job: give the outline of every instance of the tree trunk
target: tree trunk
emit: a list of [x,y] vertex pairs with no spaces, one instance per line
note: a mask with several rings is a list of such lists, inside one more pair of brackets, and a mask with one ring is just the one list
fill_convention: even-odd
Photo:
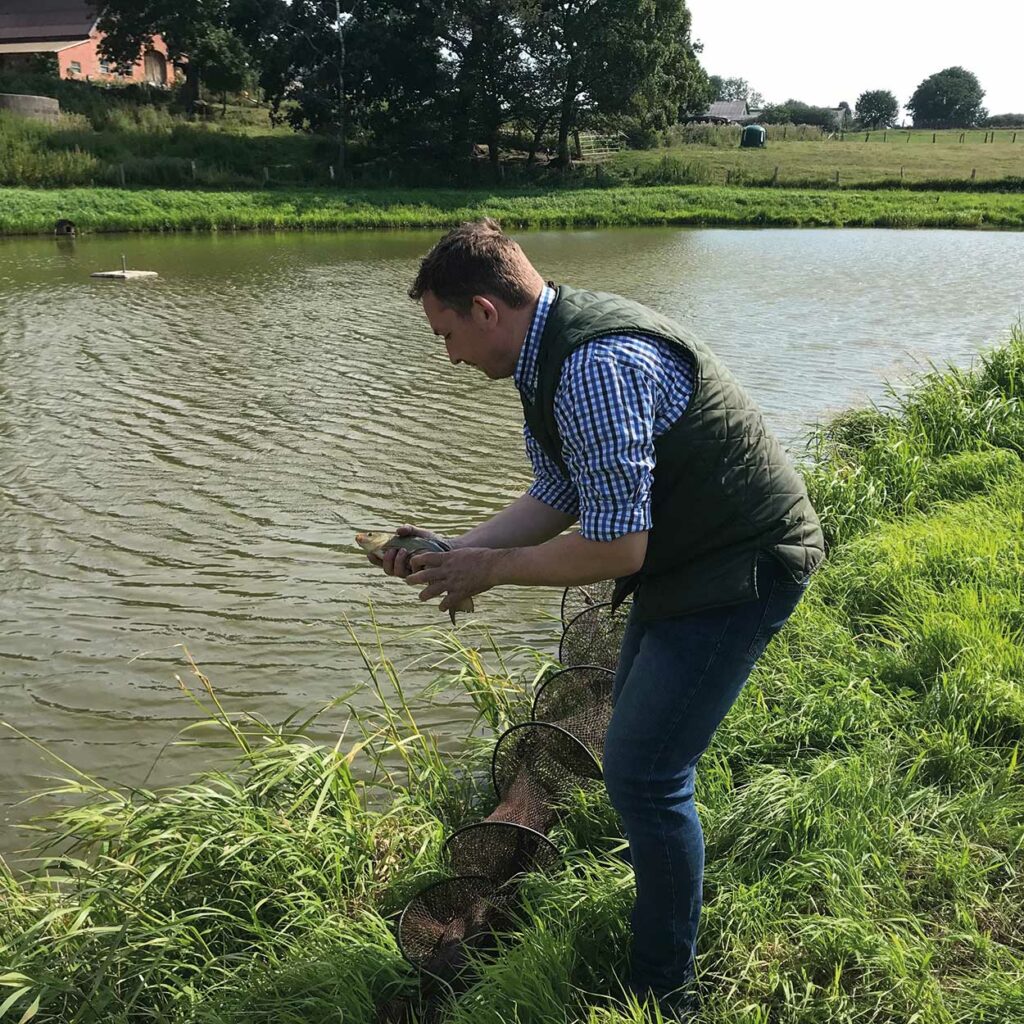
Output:
[[528,155],[528,164],[534,164],[536,161],[536,152],[540,147],[543,135],[546,130],[552,114],[548,113],[537,125],[533,134]]
[[569,136],[574,126],[575,100],[574,96],[567,94],[563,97],[560,110],[558,137],[558,160],[563,167],[569,167],[572,161],[569,146]]
[[346,25],[342,23],[340,0],[336,0],[336,20],[339,47],[338,68],[339,114],[339,129],[337,167],[338,178],[343,181],[347,166],[347,102],[345,92],[345,67],[347,57],[345,35]]
[[182,90],[182,98],[186,113],[189,118],[193,117],[200,97],[201,74],[197,65],[190,61],[184,65],[185,81]]

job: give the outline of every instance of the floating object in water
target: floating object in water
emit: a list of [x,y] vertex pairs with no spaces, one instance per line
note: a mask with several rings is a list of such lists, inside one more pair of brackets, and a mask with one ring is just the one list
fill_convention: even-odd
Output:
[[[360,532],[355,535],[356,544],[365,552],[381,557],[387,550],[405,550],[411,555],[422,552],[446,552],[452,550],[451,546],[442,540],[411,536],[402,536],[380,532]],[[456,624],[455,611],[470,612],[474,611],[474,604],[470,597],[448,610],[453,625]]]
[[92,278],[123,280],[131,280],[158,277],[158,273],[153,271],[149,271],[127,270],[126,257],[122,254],[122,269],[115,271],[95,272],[91,274]]
[[67,236],[74,237],[76,234],[76,226],[72,221],[65,219],[61,219],[56,222],[54,232],[55,236]]

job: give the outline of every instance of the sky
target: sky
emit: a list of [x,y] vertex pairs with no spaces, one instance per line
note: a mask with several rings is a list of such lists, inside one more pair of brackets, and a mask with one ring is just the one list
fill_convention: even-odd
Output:
[[835,106],[844,100],[854,107],[858,96],[867,89],[889,89],[904,106],[920,82],[934,72],[956,64],[976,73],[985,92],[984,104],[991,114],[1024,112],[1024,0],[975,0],[968,4],[939,0],[861,0],[857,3],[836,3],[825,0],[778,0],[773,5],[751,0],[687,0],[693,17],[693,37],[705,44],[700,59],[709,74],[744,78],[771,103],[793,98],[815,105]]

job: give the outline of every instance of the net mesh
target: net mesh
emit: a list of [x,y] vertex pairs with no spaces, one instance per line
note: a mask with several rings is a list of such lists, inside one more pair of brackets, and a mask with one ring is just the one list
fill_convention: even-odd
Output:
[[[611,603],[615,583],[614,579],[585,585],[570,587],[564,591],[561,603],[561,620],[563,630],[578,615],[585,610],[599,604]],[[632,598],[626,598],[626,605],[630,602]]]
[[604,667],[589,665],[578,665],[553,674],[543,683],[534,700],[533,719],[558,725],[583,743],[598,762],[602,759],[604,742],[611,716],[614,673]]
[[600,778],[600,768],[593,755],[579,739],[555,725],[538,722],[528,722],[513,727],[501,736],[496,745],[492,762],[492,773],[496,792],[503,803],[520,807],[529,802],[544,803],[555,810],[584,779]]
[[449,837],[445,844],[451,870],[457,875],[489,877],[496,881],[505,881],[525,872],[534,871],[543,872],[554,866],[560,856],[556,847],[539,832],[516,821],[498,819],[493,814],[485,821],[464,827]]
[[398,942],[403,955],[415,966],[425,972],[443,977],[454,977],[465,966],[466,954],[472,949],[483,949],[494,942],[494,933],[507,924],[515,903],[515,889],[496,883],[492,878],[463,876],[442,880],[421,891],[407,905],[399,921]]
[[498,804],[483,821],[462,828],[446,840],[445,848],[454,876],[425,888],[406,905],[398,925],[398,943],[404,956],[435,984],[455,985],[471,951],[494,947],[497,933],[508,925],[517,903],[518,876],[526,872],[548,870],[559,861],[559,851],[546,836],[571,792],[600,778],[604,741],[611,715],[614,673],[628,612],[628,602],[612,613],[610,602],[613,584],[609,582],[567,589],[561,605],[564,628],[558,659],[568,667],[547,677],[535,696],[531,721],[512,726],[496,742],[490,770]]
[[610,603],[602,603],[587,608],[575,616],[564,629],[559,649],[559,660],[564,666],[590,665],[599,666],[614,671],[617,665],[629,611],[622,605],[613,612]]

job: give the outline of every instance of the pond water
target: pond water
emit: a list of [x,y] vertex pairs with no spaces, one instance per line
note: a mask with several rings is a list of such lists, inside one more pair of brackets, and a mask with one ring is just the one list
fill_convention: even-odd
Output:
[[[349,543],[354,530],[415,522],[454,534],[487,517],[529,486],[518,399],[510,381],[491,382],[469,367],[452,367],[405,289],[436,233],[303,234],[0,240],[0,717],[76,767],[116,784],[160,783],[187,777],[207,755],[166,745],[198,713],[178,688],[184,645],[213,681],[229,711],[253,711],[274,720],[348,692],[357,708],[377,701],[344,619],[364,641],[373,641],[368,601],[384,631],[385,649],[412,688],[434,677],[444,651],[420,628],[448,621],[401,582],[381,577]],[[842,408],[884,398],[885,383],[931,363],[967,363],[976,351],[1004,338],[1024,303],[1024,233],[642,229],[523,234],[520,241],[547,278],[628,294],[681,320],[712,345],[753,393],[786,443],[798,449],[809,424]],[[555,651],[557,592],[508,589],[479,598],[476,615],[524,672],[531,663],[519,645]],[[0,851],[20,846],[10,827],[32,810],[12,805],[64,769],[6,729],[0,738]],[[447,745],[458,745],[473,715],[463,694],[451,694],[425,703],[417,717]],[[160,279],[127,285],[89,280],[90,271],[117,268],[124,252],[131,267],[159,271]],[[330,712],[317,735],[332,740],[346,718],[341,708]]]

